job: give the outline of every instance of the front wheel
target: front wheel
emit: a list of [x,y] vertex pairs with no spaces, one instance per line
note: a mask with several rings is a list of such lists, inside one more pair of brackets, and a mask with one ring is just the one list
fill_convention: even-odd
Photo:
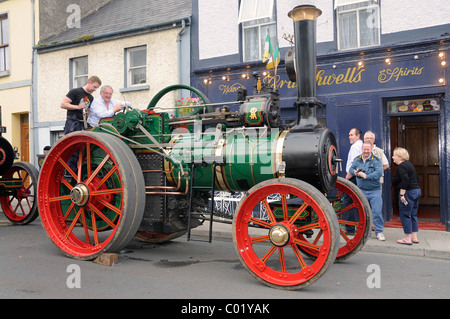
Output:
[[68,134],[57,144],[52,149],[45,161],[40,174],[38,191],[39,205],[42,223],[50,238],[62,251],[66,255],[75,259],[86,260],[94,259],[102,253],[118,251],[133,239],[142,220],[145,204],[145,187],[141,168],[134,154],[126,144],[113,136],[107,134],[84,131]]
[[[339,230],[336,215],[326,197],[318,190],[309,184],[299,180],[287,178],[281,178],[262,182],[254,186],[244,195],[236,209],[236,213],[233,222],[233,241],[238,256],[245,268],[257,279],[267,285],[272,287],[290,290],[299,289],[308,286],[320,278],[334,261],[337,253],[339,240]],[[303,234],[309,235],[315,233],[320,233],[320,241],[311,243],[304,239]],[[313,260],[303,253],[301,248],[307,248],[316,251],[318,257]],[[257,217],[252,216],[252,211],[262,208],[266,214],[261,214]]]

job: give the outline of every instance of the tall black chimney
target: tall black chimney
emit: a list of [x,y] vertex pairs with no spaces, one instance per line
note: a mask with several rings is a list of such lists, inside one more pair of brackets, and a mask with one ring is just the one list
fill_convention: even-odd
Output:
[[296,7],[288,13],[288,16],[293,19],[294,23],[295,57],[297,90],[297,100],[294,104],[298,111],[297,120],[296,124],[291,130],[308,130],[313,129],[318,126],[317,117],[317,106],[323,104],[316,98],[316,19],[322,14],[321,10],[312,5],[301,5]]

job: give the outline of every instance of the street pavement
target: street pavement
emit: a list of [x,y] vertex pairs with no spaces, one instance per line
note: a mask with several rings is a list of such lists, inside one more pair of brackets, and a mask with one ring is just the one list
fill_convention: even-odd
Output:
[[[401,228],[392,228],[386,227],[383,232],[386,238],[386,241],[379,241],[372,232],[371,236],[361,250],[367,252],[383,253],[421,257],[434,258],[450,260],[450,232],[433,230],[419,230],[419,244],[414,244],[410,246],[397,244],[397,240],[403,238],[403,232]],[[213,238],[232,240],[232,225],[219,222],[213,222]],[[204,238],[201,240],[208,240],[209,232],[209,222],[205,222],[202,226],[196,228],[191,231],[191,236],[194,240],[195,236]],[[0,226],[11,225],[1,211],[0,213]],[[39,217],[34,223],[40,223]]]
[[[362,249],[362,251],[368,252],[383,253],[421,257],[434,258],[450,260],[450,232],[433,230],[419,230],[418,238],[420,244],[414,244],[410,246],[398,244],[396,241],[403,238],[403,230],[400,228],[390,228],[386,227],[383,231],[386,241],[379,241],[373,232]],[[213,238],[232,239],[232,225],[218,222],[213,222]],[[191,236],[209,237],[209,222],[205,222],[202,226],[196,228],[191,231]]]

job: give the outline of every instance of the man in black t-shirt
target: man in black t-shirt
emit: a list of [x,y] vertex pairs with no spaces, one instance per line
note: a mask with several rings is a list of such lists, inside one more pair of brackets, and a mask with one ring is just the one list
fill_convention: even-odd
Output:
[[83,87],[77,88],[70,90],[64,98],[61,104],[61,108],[66,109],[67,113],[64,131],[65,134],[76,131],[84,130],[83,115],[83,110],[89,107],[90,103],[94,100],[92,93],[96,91],[101,85],[101,80],[96,76],[91,76]]
[[[64,98],[61,104],[61,108],[66,109],[67,113],[64,131],[64,135],[75,131],[80,131],[84,130],[83,111],[87,109],[94,99],[92,95],[101,85],[101,80],[96,76],[91,76],[83,87],[70,90]],[[77,173],[78,150],[71,157],[67,163],[74,173]],[[65,172],[65,176],[71,177]]]

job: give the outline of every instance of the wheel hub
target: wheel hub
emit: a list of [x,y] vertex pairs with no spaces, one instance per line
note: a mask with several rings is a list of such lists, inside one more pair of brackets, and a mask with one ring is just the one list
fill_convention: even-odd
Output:
[[87,204],[89,200],[90,194],[89,189],[86,184],[79,183],[81,184],[78,184],[72,189],[70,194],[72,202],[79,206],[83,206]]
[[285,245],[289,242],[290,238],[290,234],[288,229],[284,226],[279,224],[272,227],[269,232],[269,238],[271,242],[275,245],[280,247]]

